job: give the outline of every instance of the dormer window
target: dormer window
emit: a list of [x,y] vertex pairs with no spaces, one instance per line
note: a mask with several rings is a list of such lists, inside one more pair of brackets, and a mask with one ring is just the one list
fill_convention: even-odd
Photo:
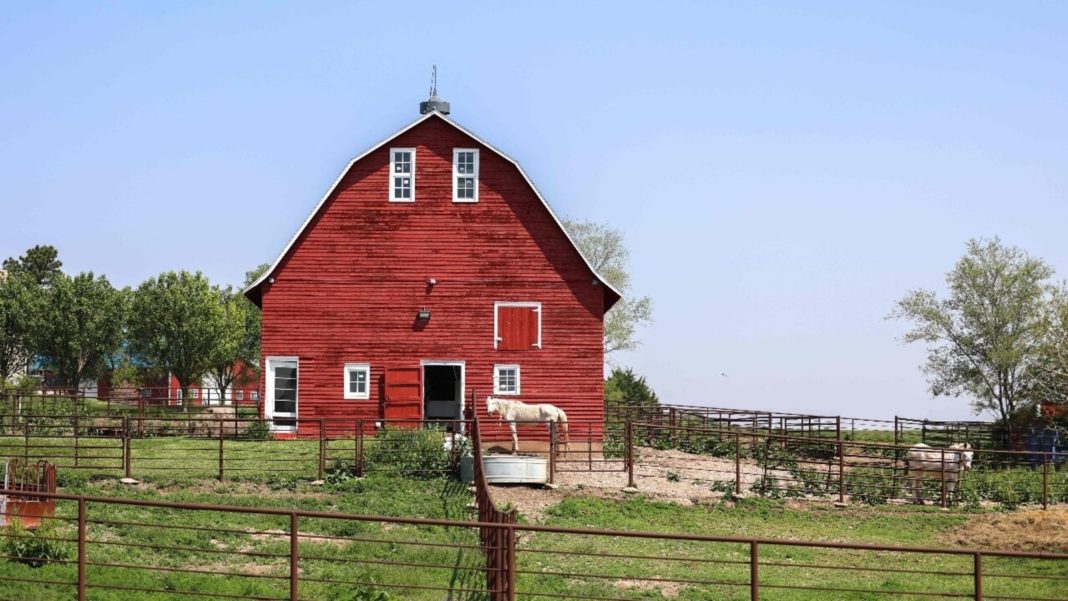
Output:
[[455,148],[453,159],[453,202],[464,202],[473,203],[478,201],[478,187],[479,153],[478,149]]
[[414,190],[415,186],[415,158],[416,154],[414,148],[391,148],[390,153],[390,194],[389,198],[391,202],[414,202],[415,198]]

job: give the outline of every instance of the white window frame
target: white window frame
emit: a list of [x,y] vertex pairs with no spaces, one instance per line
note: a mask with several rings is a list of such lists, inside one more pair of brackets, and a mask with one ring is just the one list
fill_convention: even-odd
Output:
[[[510,396],[516,396],[520,395],[521,387],[521,373],[519,364],[495,364],[493,374],[493,386],[495,395]],[[515,391],[505,391],[500,388],[500,372],[506,369],[515,369]]]
[[[398,147],[389,149],[389,176],[388,180],[389,190],[389,202],[397,202],[410,203],[415,202],[416,194],[416,148],[410,148]],[[410,175],[411,189],[411,198],[406,198],[395,196],[396,188],[394,184],[395,172],[395,152],[406,152],[410,153],[411,161],[411,171]]]
[[499,348],[501,340],[499,333],[499,309],[502,307],[524,307],[533,308],[538,316],[538,324],[537,341],[532,347],[542,350],[542,318],[543,314],[542,309],[542,303],[534,301],[496,301],[494,304],[494,327],[493,331],[494,341],[494,349]]
[[244,390],[237,390],[235,394],[235,397],[237,401],[243,401],[244,399]]
[[[367,400],[370,398],[371,378],[371,369],[369,363],[346,363],[344,367],[344,399],[349,400]],[[363,393],[355,392],[350,392],[350,374],[355,371],[363,371],[366,375],[366,388]]]
[[197,388],[191,388],[190,391],[190,398],[194,400],[199,400],[200,394],[200,390]]
[[[452,199],[454,203],[477,203],[479,196],[479,172],[480,166],[479,149],[475,148],[453,148],[453,155],[452,186]],[[473,198],[459,198],[458,193],[459,189],[457,181],[461,174],[458,171],[460,153],[470,152],[473,153],[473,174],[462,174],[466,177],[471,177],[474,179]]]

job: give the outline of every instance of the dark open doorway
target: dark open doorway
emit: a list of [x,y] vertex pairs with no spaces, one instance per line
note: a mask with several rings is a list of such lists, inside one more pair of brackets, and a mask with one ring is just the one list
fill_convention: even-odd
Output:
[[423,366],[423,387],[424,413],[425,419],[445,422],[446,426],[450,428],[454,425],[453,421],[462,419],[463,364],[458,363],[453,364],[427,364]]

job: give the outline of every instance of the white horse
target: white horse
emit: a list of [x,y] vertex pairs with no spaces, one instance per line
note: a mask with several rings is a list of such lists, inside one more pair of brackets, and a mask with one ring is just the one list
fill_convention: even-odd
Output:
[[944,451],[921,443],[910,448],[906,456],[906,478],[911,478],[916,501],[923,505],[921,494],[921,482],[924,476],[942,481],[944,475],[947,497],[952,497],[964,472],[970,469],[972,465],[973,455],[972,447],[967,443],[961,443],[953,444]]
[[548,424],[555,423],[560,424],[564,435],[565,450],[570,450],[567,417],[564,411],[551,404],[527,404],[517,400],[508,400],[489,396],[487,400],[487,410],[490,415],[497,415],[499,420],[508,421],[513,443],[512,448],[512,454],[518,453],[518,442],[516,422],[535,421],[544,422],[551,428]]

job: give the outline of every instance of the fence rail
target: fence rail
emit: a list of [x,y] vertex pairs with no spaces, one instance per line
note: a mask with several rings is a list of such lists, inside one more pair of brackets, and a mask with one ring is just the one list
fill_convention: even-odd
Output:
[[[1008,552],[606,530],[518,524],[482,508],[476,521],[406,518],[281,509],[270,509],[60,494],[35,493],[55,500],[58,508],[46,537],[53,551],[47,556],[8,553],[0,564],[0,592],[3,596],[63,598],[217,598],[285,599],[360,598],[356,592],[380,590],[405,599],[614,599],[648,599],[650,592],[693,598],[747,591],[751,600],[791,590],[797,598],[822,599],[833,593],[871,599],[920,597],[1052,601],[1066,598],[1068,554]],[[9,529],[0,532],[0,543],[26,535]],[[19,495],[19,491],[0,490],[0,495]]]

